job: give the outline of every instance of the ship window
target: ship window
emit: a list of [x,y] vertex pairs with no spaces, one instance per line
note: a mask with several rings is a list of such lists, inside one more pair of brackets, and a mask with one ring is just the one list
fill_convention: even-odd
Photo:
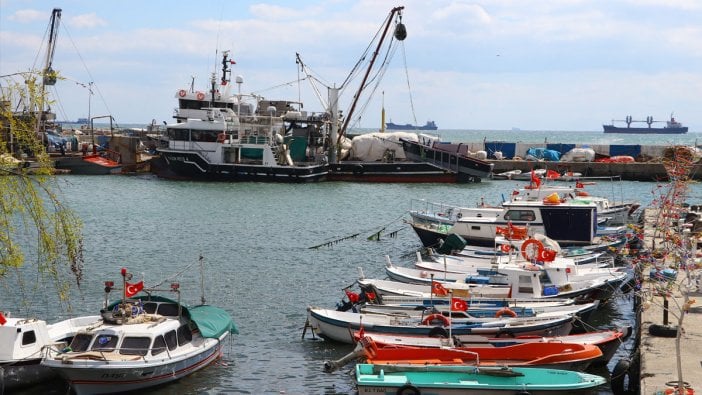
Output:
[[534,211],[530,210],[510,210],[505,214],[504,219],[510,221],[508,220],[519,221],[534,221],[536,218]]
[[77,352],[82,352],[87,350],[89,345],[92,338],[89,334],[77,334],[73,339],[70,344],[70,350]]
[[152,356],[155,356],[165,351],[166,349],[166,344],[165,340],[163,336],[159,335],[154,340],[153,346],[151,352]]
[[165,334],[165,339],[167,346],[169,350],[174,350],[177,346],[177,338],[176,331],[174,330]]
[[164,316],[178,316],[178,305],[173,303],[163,303],[158,306],[158,308],[157,313]]
[[118,336],[105,334],[99,334],[96,338],[92,345],[91,350],[112,351],[115,349],[118,341]]
[[471,230],[475,230],[478,231],[480,230],[480,226],[471,226]]
[[190,329],[189,329],[187,325],[183,325],[178,328],[178,345],[180,346],[184,345],[188,343],[192,340],[192,333]]
[[22,338],[22,345],[27,345],[34,344],[36,341],[36,335],[34,330],[29,330],[31,331],[24,332]]
[[148,348],[152,340],[148,337],[125,337],[119,349],[119,353],[123,355],[137,355],[144,356],[148,353]]
[[143,308],[146,313],[149,314],[153,314],[156,312],[157,304],[153,302],[147,302],[143,304]]

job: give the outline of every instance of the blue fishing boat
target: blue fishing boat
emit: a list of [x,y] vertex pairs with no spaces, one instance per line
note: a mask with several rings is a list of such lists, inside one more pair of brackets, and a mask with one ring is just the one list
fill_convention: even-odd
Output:
[[355,370],[358,395],[379,394],[412,394],[429,393],[438,395],[449,394],[478,395],[527,393],[532,395],[562,393],[570,393],[588,390],[606,383],[606,379],[596,375],[566,370],[541,368],[521,368],[437,365],[416,366],[393,364],[384,365],[378,364],[357,364]]

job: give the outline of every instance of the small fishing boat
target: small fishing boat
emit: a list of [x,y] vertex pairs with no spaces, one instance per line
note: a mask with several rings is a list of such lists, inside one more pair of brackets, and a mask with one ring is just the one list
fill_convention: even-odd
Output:
[[352,352],[336,361],[325,361],[325,371],[336,370],[348,361],[353,359],[362,358],[368,363],[379,365],[476,365],[481,367],[496,366],[545,367],[550,368],[583,371],[596,359],[603,354],[597,346],[588,344],[572,344],[556,342],[542,343],[528,343],[518,344],[502,347],[473,347],[459,346],[443,348],[432,348],[405,346],[378,346],[371,337],[363,336]]
[[412,394],[429,393],[438,395],[459,394],[465,395],[526,394],[535,395],[573,393],[592,389],[608,382],[605,378],[596,375],[566,370],[541,368],[458,366],[433,366],[357,364],[355,368],[356,382],[359,395],[396,394]]
[[345,343],[353,343],[353,332],[361,329],[388,334],[433,335],[448,337],[449,333],[453,335],[462,335],[475,334],[491,337],[530,335],[565,335],[571,331],[573,324],[573,317],[568,315],[559,317],[526,317],[522,318],[504,317],[485,319],[479,318],[454,320],[439,314],[430,314],[422,318],[379,314],[367,314],[339,311],[314,307],[308,307],[307,327],[311,327],[314,334],[329,340]]
[[46,321],[34,318],[24,318],[5,316],[9,313],[0,312],[0,373],[0,394],[3,390],[12,391],[36,384],[53,378],[57,375],[50,368],[40,365],[45,347],[65,347],[77,329],[98,320],[100,316],[90,316],[70,319],[48,325]]
[[601,365],[609,362],[619,347],[632,332],[632,327],[622,327],[622,328],[594,331],[577,334],[572,334],[561,336],[518,336],[514,338],[493,338],[476,335],[463,335],[450,338],[419,336],[380,333],[367,331],[360,331],[354,332],[354,338],[357,342],[363,337],[369,337],[380,347],[408,347],[443,348],[460,346],[481,347],[501,347],[519,344],[532,343],[546,343],[550,342],[574,344],[591,344],[600,348],[602,355],[593,361],[592,365]]
[[[143,282],[135,283],[126,282],[132,276],[122,268],[123,292],[121,299],[107,304],[110,292],[115,289],[112,281],[105,282],[105,306],[101,311],[101,319],[76,331],[68,349],[49,349],[41,364],[54,370],[67,381],[76,394],[112,393],[139,390],[176,380],[205,367],[222,356],[223,340],[237,330],[231,317],[225,310],[209,305],[185,306],[180,301],[180,288],[178,283],[172,283],[170,289],[143,288]],[[176,300],[152,294],[159,291],[177,294]],[[147,294],[135,296],[142,291]]]

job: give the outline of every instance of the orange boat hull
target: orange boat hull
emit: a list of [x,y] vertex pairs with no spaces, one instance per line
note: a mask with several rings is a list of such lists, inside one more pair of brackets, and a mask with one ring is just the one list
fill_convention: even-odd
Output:
[[539,366],[575,370],[584,370],[594,361],[602,355],[602,351],[594,345],[567,343],[528,343],[502,347],[465,347],[443,348],[403,347],[378,347],[370,339],[366,338],[362,341],[367,362],[374,364],[411,364],[432,365],[463,364],[487,366]]

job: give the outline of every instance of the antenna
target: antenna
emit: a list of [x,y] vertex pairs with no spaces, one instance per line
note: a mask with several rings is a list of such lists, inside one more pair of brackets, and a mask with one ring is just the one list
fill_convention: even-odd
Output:
[[204,287],[204,259],[202,255],[200,255],[199,258],[200,267],[201,281],[201,304],[205,304],[206,303]]

